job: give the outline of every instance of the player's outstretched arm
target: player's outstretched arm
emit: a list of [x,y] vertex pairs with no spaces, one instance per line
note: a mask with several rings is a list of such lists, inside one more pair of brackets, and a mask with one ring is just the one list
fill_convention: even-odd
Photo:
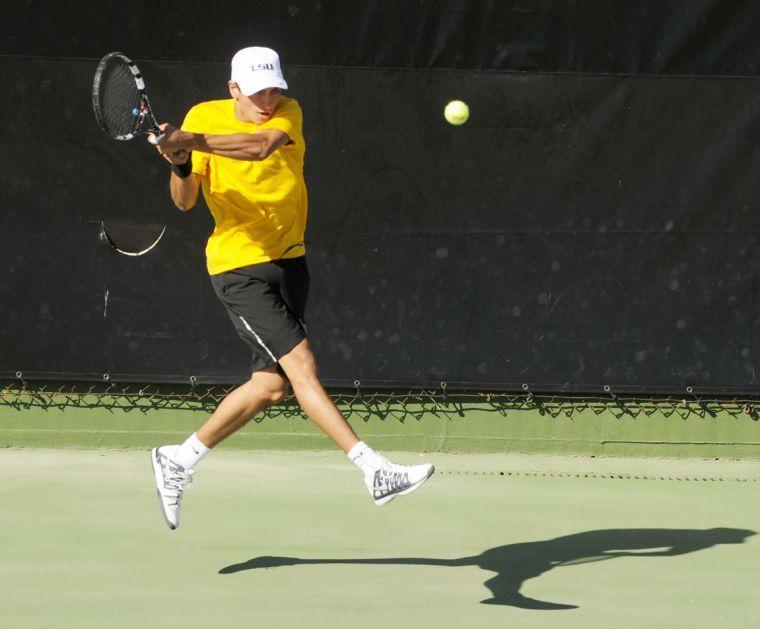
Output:
[[265,159],[278,149],[290,141],[289,135],[278,129],[265,129],[250,133],[222,134],[207,134],[186,132],[169,125],[160,125],[165,134],[157,146],[162,153],[169,153],[179,150],[193,151],[198,150],[216,155],[250,161],[260,161]]

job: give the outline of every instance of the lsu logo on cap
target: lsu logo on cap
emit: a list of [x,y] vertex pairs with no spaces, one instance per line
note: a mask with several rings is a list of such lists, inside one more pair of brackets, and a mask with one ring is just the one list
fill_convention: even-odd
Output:
[[273,71],[275,68],[273,64],[269,63],[258,63],[260,64],[250,66],[252,71],[262,70],[266,70]]

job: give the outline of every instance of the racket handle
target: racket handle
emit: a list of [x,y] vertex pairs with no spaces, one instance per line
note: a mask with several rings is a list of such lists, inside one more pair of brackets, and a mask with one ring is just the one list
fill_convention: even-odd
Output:
[[151,134],[148,139],[150,143],[155,145],[159,143],[163,138],[165,134],[161,133],[157,134]]

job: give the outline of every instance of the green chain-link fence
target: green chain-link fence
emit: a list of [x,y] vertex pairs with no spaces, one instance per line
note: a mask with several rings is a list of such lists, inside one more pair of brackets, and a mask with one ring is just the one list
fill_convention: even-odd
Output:
[[[533,410],[550,417],[570,417],[581,411],[612,414],[617,417],[668,416],[710,418],[722,414],[738,417],[748,417],[756,421],[760,419],[760,400],[743,397],[704,398],[673,396],[608,396],[498,393],[494,392],[448,392],[445,388],[425,390],[364,391],[358,388],[351,390],[329,390],[329,395],[348,417],[365,419],[394,417],[400,420],[417,417],[430,413],[463,416],[471,408],[502,413],[514,410]],[[15,380],[0,383],[0,406],[22,409],[39,408],[99,408],[133,410],[183,409],[211,412],[235,386],[210,385],[85,383],[59,382],[28,382]],[[269,408],[262,417],[298,416],[301,412],[294,396],[290,394],[280,403]]]

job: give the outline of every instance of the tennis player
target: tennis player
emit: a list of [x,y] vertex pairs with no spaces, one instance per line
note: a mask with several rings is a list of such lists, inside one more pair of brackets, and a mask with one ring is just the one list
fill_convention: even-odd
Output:
[[170,188],[172,200],[182,212],[192,209],[201,190],[216,224],[206,246],[207,267],[214,289],[242,340],[252,351],[252,378],[231,392],[202,426],[182,443],[154,448],[151,455],[161,510],[170,530],[179,527],[182,492],[190,485],[194,469],[213,447],[292,390],[306,415],[340,447],[363,473],[366,485],[377,506],[419,488],[435,470],[432,464],[406,466],[389,461],[360,440],[321,386],[304,319],[309,282],[304,239],[307,217],[307,193],[303,172],[305,145],[302,130],[302,111],[297,101],[282,94],[287,88],[277,53],[267,47],[248,47],[236,52],[231,62],[230,99],[201,102],[190,109],[180,130],[168,124],[159,125],[166,136],[156,145],[160,154],[171,163]]

